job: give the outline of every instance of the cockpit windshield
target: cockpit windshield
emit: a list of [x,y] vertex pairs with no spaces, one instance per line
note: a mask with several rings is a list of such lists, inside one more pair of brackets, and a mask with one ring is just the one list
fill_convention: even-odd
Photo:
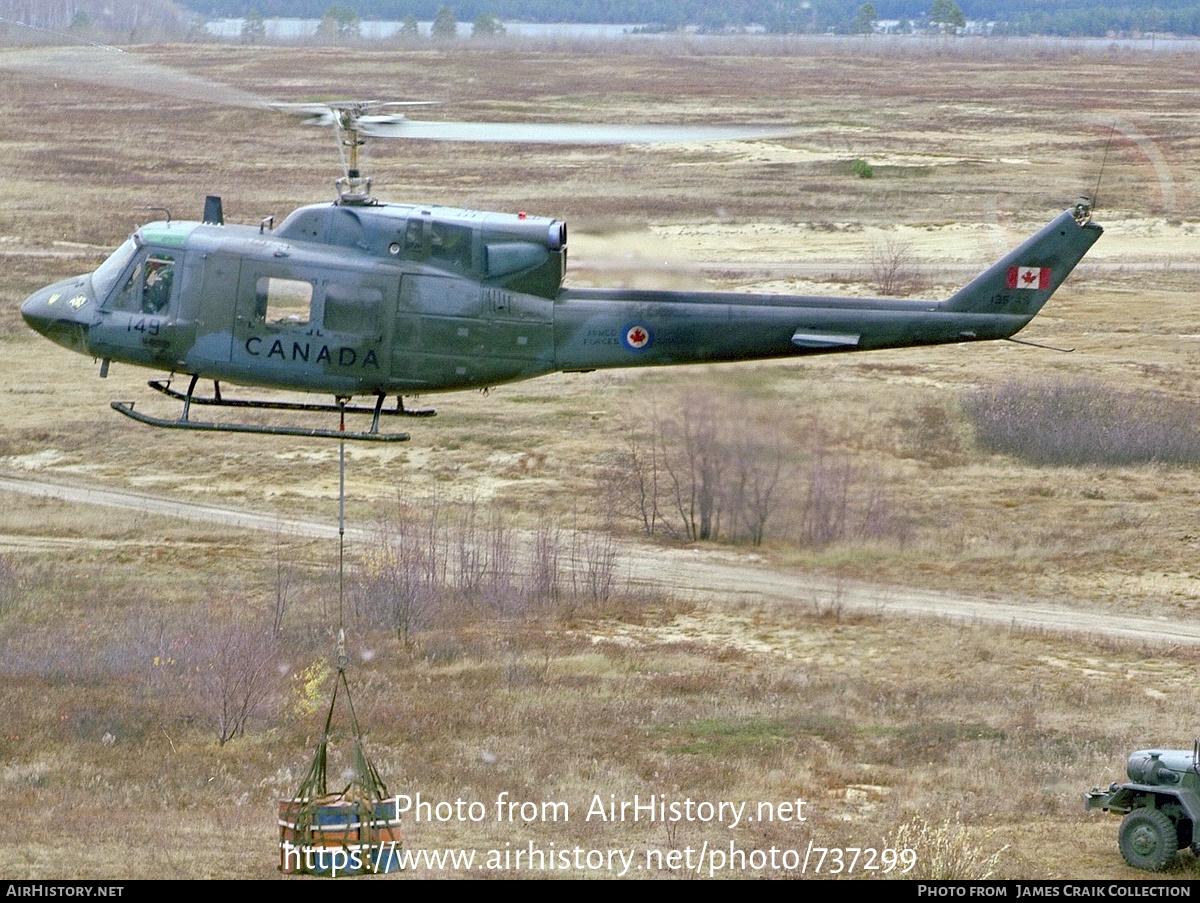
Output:
[[109,295],[115,286],[119,278],[137,252],[138,246],[135,240],[131,237],[109,256],[92,274],[92,280],[95,297],[101,301]]

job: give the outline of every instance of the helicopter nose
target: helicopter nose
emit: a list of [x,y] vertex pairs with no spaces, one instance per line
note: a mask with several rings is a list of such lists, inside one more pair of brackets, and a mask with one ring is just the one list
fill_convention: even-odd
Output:
[[22,316],[29,327],[58,344],[75,351],[86,352],[86,340],[88,328],[86,313],[92,302],[82,282],[72,281],[47,287],[32,295],[23,302],[20,309]]

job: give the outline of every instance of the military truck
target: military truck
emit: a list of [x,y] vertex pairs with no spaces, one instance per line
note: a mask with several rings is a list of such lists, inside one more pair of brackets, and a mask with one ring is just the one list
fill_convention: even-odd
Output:
[[1085,795],[1085,810],[1101,809],[1125,815],[1118,833],[1119,848],[1126,862],[1133,867],[1154,871],[1161,870],[1173,860],[1178,850],[1189,847],[1200,856],[1200,846],[1195,835],[1195,826],[1200,818],[1200,740],[1196,740],[1192,750],[1153,749],[1137,751],[1130,755],[1127,767],[1128,782],[1114,782],[1105,790],[1096,787]]

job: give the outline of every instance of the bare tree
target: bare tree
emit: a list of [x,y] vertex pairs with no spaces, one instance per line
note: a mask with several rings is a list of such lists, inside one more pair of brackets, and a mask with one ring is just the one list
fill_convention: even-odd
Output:
[[660,422],[656,416],[652,423],[651,435],[645,436],[632,422],[625,434],[626,446],[602,475],[603,497],[611,501],[613,508],[622,516],[630,517],[639,523],[645,535],[653,536],[661,525],[662,517],[659,508],[660,496],[663,489],[661,481],[664,476],[661,457]]
[[735,449],[734,473],[729,486],[729,508],[738,518],[748,540],[755,546],[763,544],[767,524],[779,502],[779,489],[785,470],[786,457],[779,442],[757,442],[747,437]]
[[627,448],[605,475],[606,498],[612,498],[617,512],[638,522],[647,536],[661,531],[693,541],[719,539],[722,530],[756,544],[763,543],[768,522],[782,500],[785,476],[791,469],[788,447],[773,420],[774,411],[746,412],[744,402],[735,417],[726,416],[728,406],[709,393],[693,393],[682,399],[673,418],[654,417],[648,427],[648,435],[631,427],[627,433]]
[[486,611],[502,616],[510,616],[522,613],[528,601],[528,594],[517,575],[518,563],[513,530],[498,515],[493,517],[483,537],[486,551],[484,578],[480,588],[479,600]]
[[295,579],[296,575],[295,564],[285,552],[281,537],[277,535],[276,540],[275,555],[276,561],[274,589],[271,599],[272,605],[272,625],[273,633],[277,635],[282,632],[282,624],[285,613],[290,606],[295,587]]
[[807,475],[806,494],[801,508],[802,514],[799,541],[806,546],[818,547],[827,545],[845,537],[850,506],[850,489],[852,482],[852,471],[849,465],[818,458],[812,462]]
[[0,19],[47,32],[48,37],[74,29],[99,29],[103,32],[124,38],[142,40],[148,37],[178,35],[184,32],[181,6],[166,0],[32,0],[0,0]]
[[684,534],[690,540],[713,540],[718,537],[722,512],[722,478],[726,470],[726,455],[722,445],[718,420],[713,399],[708,396],[694,396],[685,400],[678,419],[666,430],[659,433],[664,468],[668,477],[673,507],[680,517]]
[[602,604],[609,601],[615,588],[616,577],[617,549],[614,537],[607,531],[587,531],[578,529],[573,532],[572,570],[571,574],[575,600],[593,604]]

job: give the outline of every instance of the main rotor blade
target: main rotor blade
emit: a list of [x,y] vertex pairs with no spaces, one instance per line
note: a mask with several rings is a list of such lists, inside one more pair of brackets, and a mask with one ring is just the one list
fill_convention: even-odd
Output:
[[724,140],[746,140],[784,137],[795,133],[794,129],[760,126],[704,126],[636,125],[564,123],[518,123],[423,121],[389,117],[387,121],[360,120],[359,131],[368,137],[449,141],[596,145],[619,144],[687,143]]
[[69,47],[48,46],[29,49],[0,52],[0,69],[29,73],[55,80],[68,79],[93,84],[221,105],[258,109],[268,109],[268,103],[256,95],[204,78],[152,63],[134,54],[103,46],[87,46]]
[[423,105],[429,102],[391,102],[277,103],[233,87],[151,62],[136,55],[100,45],[67,47],[51,46],[0,52],[0,69],[28,73],[54,80],[65,79],[193,101],[258,110],[269,109],[308,116],[312,124],[347,126],[340,122],[342,111],[353,111],[353,127],[363,137],[445,141],[579,145],[659,144],[778,138],[796,134],[794,129],[752,125],[714,126],[559,123],[515,123],[412,120],[398,113],[383,112],[390,108]]
[[[270,109],[309,116],[314,121],[332,125],[334,111],[358,105],[352,102],[318,103],[277,103],[227,85],[147,61],[142,57],[106,46],[49,46],[0,52],[0,69],[34,74],[50,79],[65,79],[207,103],[253,109]],[[410,120],[399,114],[369,112],[355,119],[358,132],[366,137],[448,141],[582,145],[689,143],[723,140],[746,140],[786,137],[796,130],[766,126],[697,126],[558,123],[513,123]],[[428,105],[428,101],[402,102],[369,102],[362,105],[372,111],[394,107]]]

